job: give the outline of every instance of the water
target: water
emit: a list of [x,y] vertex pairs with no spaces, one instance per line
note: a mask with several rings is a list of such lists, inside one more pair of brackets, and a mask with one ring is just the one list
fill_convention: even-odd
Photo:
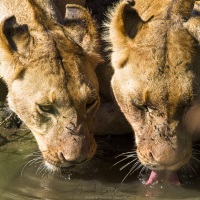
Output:
[[[111,167],[118,161],[109,155],[105,156],[106,154],[99,159],[95,159],[84,166],[80,166],[72,171],[69,170],[62,173],[50,174],[40,167],[39,163],[30,165],[25,163],[36,157],[33,156],[25,157],[30,154],[38,151],[36,142],[34,140],[31,135],[26,135],[25,139],[23,138],[10,142],[7,144],[0,147],[0,200],[34,200],[38,199],[45,200],[63,200],[78,199],[82,200],[87,199],[96,199],[101,200],[105,199],[122,200],[140,200],[152,198],[153,199],[175,199],[198,200],[200,199],[200,180],[198,174],[193,173],[190,171],[188,172],[183,170],[179,175],[180,179],[185,183],[180,187],[158,184],[151,186],[145,186],[141,181],[148,177],[144,174],[139,178],[137,177],[140,171],[137,171],[126,179],[123,184],[121,182],[130,169],[131,165],[120,172],[119,168],[127,162]],[[197,163],[193,163],[193,170],[198,172],[199,167]],[[119,144],[123,145],[121,138]]]
[[[34,162],[31,164],[29,161],[35,158],[38,153],[38,148],[33,136],[25,130],[20,132],[16,132],[12,129],[5,129],[0,126],[0,200],[35,200],[39,199],[44,200],[68,200],[73,199],[84,200],[95,199],[102,200],[106,199],[119,200],[143,200],[147,199],[164,200],[175,199],[196,200],[200,200],[200,164],[198,160],[194,160],[184,169],[179,172],[179,178],[183,184],[179,187],[160,184],[156,184],[151,186],[145,186],[143,183],[148,177],[149,172],[140,173],[140,169],[131,175],[127,177],[123,183],[121,183],[124,178],[131,168],[131,165],[127,166],[124,170],[120,171],[119,169],[126,164],[131,161],[131,159],[114,166],[112,165],[124,157],[114,158],[121,152],[131,151],[133,142],[131,136],[108,136],[101,138],[97,138],[97,143],[101,146],[100,153],[103,149],[105,153],[83,166],[79,166],[75,169],[68,170],[62,173],[50,174],[45,169],[40,167],[40,163]],[[196,152],[200,152],[198,149]]]

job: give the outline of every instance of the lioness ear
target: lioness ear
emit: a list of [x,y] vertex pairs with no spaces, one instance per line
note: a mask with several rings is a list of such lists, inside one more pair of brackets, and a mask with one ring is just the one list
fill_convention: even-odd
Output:
[[200,30],[199,32],[200,28],[199,30],[200,24],[200,16],[193,16],[195,17],[191,17],[188,21],[183,24],[184,26],[196,40],[200,43]]
[[183,23],[184,26],[189,32],[199,43],[200,45],[200,27],[199,29],[200,25],[200,5],[198,1],[196,1],[194,5],[194,7],[192,11],[191,17],[189,18],[187,22]]
[[30,41],[30,36],[29,32],[28,27],[27,25],[19,25],[16,21],[15,15],[5,19],[1,22],[0,27],[0,44],[1,48],[6,49],[11,52],[15,52],[14,51],[20,54],[22,54],[26,51]]
[[134,7],[134,1],[126,2],[127,1],[122,1],[112,10],[111,11],[109,15],[108,14],[109,19],[107,23],[105,25],[107,29],[106,35],[105,36],[105,40],[109,41],[110,42],[112,46],[111,48],[118,48],[122,49],[123,47],[127,49],[127,46],[136,35],[137,33],[141,28],[145,22],[141,19],[138,13]]
[[66,10],[64,23],[66,27],[67,30],[75,41],[76,42],[85,50],[88,52],[96,52],[98,45],[97,38],[98,38],[96,29],[95,24],[92,19],[92,18],[89,13],[86,9],[80,6],[74,4],[70,4],[66,6]]
[[23,65],[17,65],[15,61],[19,61],[19,57],[23,58],[27,56],[28,51],[27,50],[29,46],[30,40],[30,36],[29,31],[27,25],[20,25],[16,22],[16,18],[13,16],[3,20],[0,24],[0,75],[8,85],[15,79],[18,77],[23,70]]

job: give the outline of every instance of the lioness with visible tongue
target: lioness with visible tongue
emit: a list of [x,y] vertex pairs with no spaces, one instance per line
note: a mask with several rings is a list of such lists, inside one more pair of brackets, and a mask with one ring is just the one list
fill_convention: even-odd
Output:
[[175,184],[180,184],[176,172],[190,160],[192,152],[192,136],[199,133],[198,126],[198,114],[200,103],[200,56],[199,41],[200,37],[198,29],[200,26],[200,18],[196,16],[191,16],[195,0],[136,0],[134,1],[120,1],[110,13],[110,20],[108,23],[107,39],[110,43],[110,47],[112,51],[111,60],[114,71],[111,83],[115,97],[122,111],[134,130],[137,149],[137,155],[142,165],[152,170],[152,172],[146,184],[151,184],[162,179]]

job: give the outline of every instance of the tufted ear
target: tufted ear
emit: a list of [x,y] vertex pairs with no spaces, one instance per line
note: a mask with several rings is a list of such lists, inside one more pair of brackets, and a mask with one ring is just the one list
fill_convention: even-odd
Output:
[[30,42],[30,36],[29,32],[28,27],[27,25],[20,25],[16,22],[16,18],[13,16],[10,17],[5,19],[0,23],[0,75],[4,80],[7,84],[8,84],[18,77],[19,77],[20,72],[21,73],[23,69],[22,65],[15,63],[19,61],[19,57],[23,58],[27,55],[29,51],[28,50]]
[[98,47],[98,39],[97,41],[98,36],[94,21],[88,11],[84,8],[78,5],[72,4],[70,4],[66,6],[66,11],[65,15],[64,24],[67,30],[75,41],[77,43],[87,52],[92,53],[97,51]]
[[108,15],[109,19],[107,23],[105,23],[107,30],[105,37],[105,40],[110,42],[112,47],[110,48],[118,48],[123,49],[121,48],[126,48],[127,46],[136,35],[141,28],[145,22],[143,22],[143,21],[134,7],[134,1],[127,2],[125,1],[121,1]]
[[199,29],[200,25],[200,17],[198,16],[197,16],[190,18],[186,23],[185,21],[184,26],[196,40],[200,43],[200,27]]
[[0,27],[0,44],[1,48],[5,48],[2,50],[6,50],[6,49],[11,52],[16,52],[20,54],[22,54],[26,51],[28,46],[30,42],[30,36],[29,32],[28,27],[27,25],[19,25],[16,21],[15,15],[10,17],[5,19],[1,22]]
[[183,23],[184,26],[195,39],[200,43],[200,27],[199,29],[200,25],[200,5],[198,1],[196,1],[190,17],[187,22]]
[[80,5],[84,7],[85,5],[86,0],[54,0],[55,3],[58,8],[58,9],[60,12],[62,17],[64,18],[66,10],[66,4],[73,4]]

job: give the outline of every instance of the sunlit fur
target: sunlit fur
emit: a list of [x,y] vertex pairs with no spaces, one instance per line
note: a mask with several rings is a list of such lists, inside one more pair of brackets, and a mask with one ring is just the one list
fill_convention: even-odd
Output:
[[191,16],[195,0],[179,0],[171,0],[167,1],[151,0],[136,0],[134,1],[121,1],[112,9],[108,15],[109,19],[106,23],[107,29],[105,39],[109,44],[109,48],[111,52],[111,61],[114,71],[111,82],[114,95],[122,111],[134,130],[137,149],[137,155],[142,165],[152,170],[177,170],[188,162],[192,153],[192,136],[200,134],[200,129],[198,125],[198,117],[193,124],[193,128],[188,127],[189,119],[186,114],[193,114],[196,112],[189,112],[194,108],[199,106],[200,98],[200,71],[199,30],[199,16]]
[[[96,66],[102,61],[99,51],[98,35],[95,24],[92,19],[88,11],[82,7],[77,5],[67,5],[65,20],[61,18],[52,0],[17,0],[13,1],[5,0],[0,0],[0,75],[8,86],[8,100],[9,106],[20,118],[33,133],[37,141],[45,162],[49,163],[50,166],[74,165],[86,161],[95,155],[96,149],[96,144],[93,135],[92,124],[100,104],[99,89],[98,81],[95,70]],[[79,21],[85,21],[84,27],[81,22]],[[45,106],[51,109],[44,110]],[[76,18],[71,19],[72,16]]]

